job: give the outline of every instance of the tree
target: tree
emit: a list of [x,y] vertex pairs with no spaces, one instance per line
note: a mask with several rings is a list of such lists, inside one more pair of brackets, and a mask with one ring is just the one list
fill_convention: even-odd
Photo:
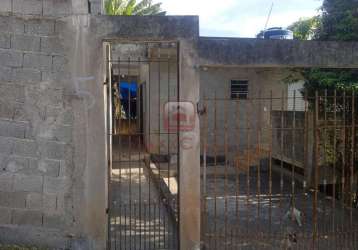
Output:
[[107,0],[105,3],[105,10],[107,15],[128,15],[126,16],[133,15],[164,15],[167,13],[163,11],[161,9],[161,3],[152,4],[152,0],[143,0],[139,3],[138,4],[136,0]]
[[298,21],[289,26],[288,27],[289,30],[293,31],[294,37],[294,39],[303,40],[309,40],[313,38],[317,29],[320,24],[321,19],[320,16],[315,16],[311,18],[302,18]]

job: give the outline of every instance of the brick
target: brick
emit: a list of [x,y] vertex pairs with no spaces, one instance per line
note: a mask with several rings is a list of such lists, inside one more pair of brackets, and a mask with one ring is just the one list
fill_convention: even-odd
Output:
[[40,82],[41,80],[41,72],[37,70],[33,69],[21,68],[14,68],[12,71],[12,75],[11,77],[12,81],[27,82]]
[[1,0],[0,3],[0,12],[10,12],[12,11],[11,6],[11,0]]
[[12,190],[13,178],[14,175],[12,173],[0,172],[0,191],[8,191],[8,192]]
[[0,65],[0,81],[10,81],[12,76],[12,72],[11,68],[5,67],[1,67]]
[[22,67],[23,55],[21,52],[12,50],[0,50],[0,66],[17,67]]
[[10,100],[23,103],[25,100],[25,88],[23,85],[11,84],[1,84],[0,82],[0,98],[7,100]]
[[17,209],[13,211],[12,216],[12,223],[16,225],[25,225],[38,226],[42,226],[42,216],[43,218],[42,212],[34,210],[17,210]]
[[24,192],[4,192],[0,191],[0,206],[12,208],[25,208],[27,194]]
[[50,71],[52,67],[52,56],[43,55],[35,54],[25,54],[24,57],[24,61],[23,66],[27,68],[31,68],[43,71]]
[[42,0],[13,0],[13,12],[18,14],[33,15],[42,15]]
[[33,171],[37,171],[42,174],[46,176],[57,177],[59,176],[60,166],[60,161],[54,160],[48,160],[40,159],[42,160],[35,159],[31,159],[29,164],[29,168]]
[[9,49],[11,44],[11,38],[10,34],[0,34],[0,48]]
[[32,51],[36,52],[40,51],[40,37],[33,36],[29,35],[13,35],[11,38],[11,46],[13,49],[25,51]]
[[10,208],[6,208],[0,207],[0,224],[10,224],[11,222],[11,216],[12,212]]
[[44,0],[43,11],[43,15],[46,16],[63,16],[70,15],[72,12],[72,4],[70,0],[46,0],[45,2]]
[[53,61],[53,66],[52,70],[55,72],[63,72],[65,70],[65,66],[66,62],[65,58],[61,56],[54,56]]
[[25,33],[33,34],[38,35],[45,35],[47,36],[54,35],[55,29],[55,21],[51,20],[40,20],[36,19],[38,20],[28,20],[25,24]]
[[44,193],[47,194],[58,194],[65,193],[66,191],[66,187],[68,183],[67,179],[62,177],[63,178],[58,178],[50,177],[46,176],[44,179]]
[[33,175],[15,174],[14,177],[14,185],[13,187],[15,191],[19,191],[36,192],[42,192],[43,180],[43,176]]
[[57,37],[41,37],[41,52],[52,54],[62,54],[64,53],[64,49],[59,38]]
[[38,150],[37,144],[36,142],[32,140],[28,140],[24,139],[22,140],[18,139],[14,139],[13,143],[13,147],[12,152],[15,154],[20,156],[35,157],[37,156],[37,148]]
[[28,124],[23,122],[19,122],[6,120],[0,120],[0,136],[14,137],[19,138],[25,138],[25,134]]
[[33,209],[38,209],[38,210],[42,209],[43,205],[43,195],[39,193],[28,193],[26,197],[26,208]]
[[53,141],[49,141],[44,143],[41,145],[41,155],[45,158],[51,159],[58,160],[64,159],[65,155],[65,144],[63,143]]

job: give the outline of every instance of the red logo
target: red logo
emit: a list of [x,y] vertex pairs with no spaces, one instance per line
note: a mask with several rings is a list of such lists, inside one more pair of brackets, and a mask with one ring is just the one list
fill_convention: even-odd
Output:
[[167,102],[164,107],[164,127],[167,131],[171,132],[182,131],[191,131],[194,129],[195,125],[195,109],[194,105],[190,102]]

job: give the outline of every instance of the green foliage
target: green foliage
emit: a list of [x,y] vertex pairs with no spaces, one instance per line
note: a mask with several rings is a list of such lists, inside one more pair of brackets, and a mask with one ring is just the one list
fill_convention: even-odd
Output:
[[358,40],[358,0],[324,0],[322,8],[322,18],[321,16],[322,23],[317,31],[316,35],[317,39],[322,40],[333,40],[350,41],[354,41]]
[[166,13],[161,10],[161,3],[154,4],[153,5],[152,0],[142,0],[138,4],[136,0],[107,0],[105,3],[105,10],[107,15],[128,15],[126,16],[133,15],[166,15],[164,14]]
[[313,38],[318,27],[319,27],[321,20],[320,16],[315,16],[311,18],[302,18],[288,27],[289,30],[293,31],[294,37],[294,39],[303,40],[309,40]]

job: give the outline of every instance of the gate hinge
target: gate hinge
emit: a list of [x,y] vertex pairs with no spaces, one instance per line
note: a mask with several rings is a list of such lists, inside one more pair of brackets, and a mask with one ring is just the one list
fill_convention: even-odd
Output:
[[109,208],[106,208],[105,212],[107,213],[105,214],[109,214]]

